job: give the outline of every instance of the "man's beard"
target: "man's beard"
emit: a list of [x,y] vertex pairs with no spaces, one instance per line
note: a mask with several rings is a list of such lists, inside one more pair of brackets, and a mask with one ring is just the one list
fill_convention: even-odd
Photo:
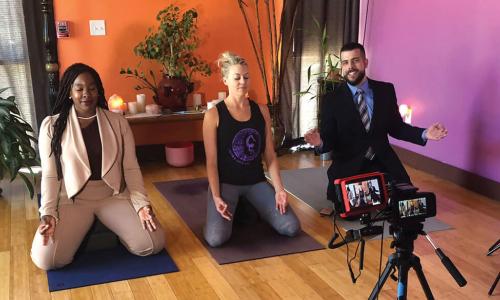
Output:
[[358,76],[353,80],[349,80],[348,77],[349,71],[344,77],[344,79],[350,84],[354,86],[356,86],[360,83],[361,83],[365,76],[365,71],[358,71]]

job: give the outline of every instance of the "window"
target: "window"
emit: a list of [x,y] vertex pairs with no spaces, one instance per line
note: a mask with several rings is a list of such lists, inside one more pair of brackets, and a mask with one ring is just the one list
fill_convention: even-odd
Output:
[[14,95],[17,103],[21,111],[23,117],[36,131],[36,124],[32,86],[25,28],[24,23],[24,17],[22,4],[22,0],[0,0],[0,88],[7,87],[11,87],[1,95],[3,96]]

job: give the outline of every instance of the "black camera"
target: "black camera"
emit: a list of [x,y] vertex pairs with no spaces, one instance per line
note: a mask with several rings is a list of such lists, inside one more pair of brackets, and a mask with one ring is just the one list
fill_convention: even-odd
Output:
[[407,184],[387,184],[384,174],[379,172],[373,172],[335,180],[334,183],[339,204],[340,217],[345,218],[359,216],[377,211],[382,211],[388,220],[392,223],[406,223],[423,222],[426,218],[436,216],[436,199],[434,194],[429,192],[417,192],[418,188]]
[[[388,220],[389,224],[389,232],[394,238],[390,248],[396,248],[395,253],[391,254],[386,265],[368,299],[374,300],[378,295],[382,287],[389,276],[398,270],[398,282],[397,299],[406,299],[407,289],[408,269],[413,268],[428,299],[434,299],[431,291],[422,269],[419,258],[413,254],[414,242],[419,235],[424,235],[429,241],[444,265],[460,287],[465,286],[467,282],[450,260],[434,243],[423,229],[425,218],[436,216],[436,198],[434,194],[429,192],[418,192],[418,188],[408,184],[386,184],[385,174],[378,172],[373,172],[335,180],[334,184],[339,205],[335,206],[342,218],[360,217],[360,223],[368,225],[360,229],[350,229],[345,232],[345,237],[341,235],[336,225],[335,214],[333,218],[334,233],[328,245],[329,248],[334,249],[352,242],[359,241],[355,254],[356,258],[359,246],[360,250],[359,275],[355,276],[350,262],[355,258],[349,259],[349,250],[347,250],[349,272],[353,283],[355,283],[363,268],[365,237],[383,233],[383,226],[371,224],[375,222]],[[335,244],[335,239],[340,236],[343,240]],[[375,213],[375,217],[371,217],[372,213]]]
[[391,189],[389,203],[390,210],[392,213],[392,221],[397,223],[418,222],[423,222],[427,218],[436,216],[436,199],[434,194],[430,192],[417,192],[417,188],[407,184],[397,184],[391,186]]

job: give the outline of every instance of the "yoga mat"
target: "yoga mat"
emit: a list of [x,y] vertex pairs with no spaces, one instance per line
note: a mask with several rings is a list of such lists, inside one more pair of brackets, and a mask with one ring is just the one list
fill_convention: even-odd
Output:
[[143,257],[134,255],[127,251],[123,245],[119,244],[115,248],[84,252],[78,255],[72,263],[60,269],[52,270],[47,272],[49,288],[49,292],[98,284],[116,281],[180,271],[167,252],[163,249],[159,254]]
[[[326,193],[328,181],[327,174],[327,167],[320,167],[318,168],[310,168],[287,170],[281,171],[281,178],[286,191],[310,206],[318,212],[323,208],[329,208],[333,207],[332,202],[326,199]],[[435,217],[430,217],[424,223],[424,230],[428,232],[451,229],[451,226],[439,220]],[[336,223],[346,229],[358,229],[364,227],[357,220],[351,221],[344,220],[338,217]],[[386,221],[385,224],[384,236],[388,237],[389,235],[388,223]],[[377,222],[376,225],[381,225],[383,222]],[[380,236],[376,236],[375,238],[380,238]]]
[[206,209],[208,182],[206,178],[194,179],[154,183],[156,187],[160,192],[171,204],[197,237],[208,250],[214,259],[220,264],[225,264],[268,257],[276,256],[315,250],[324,249],[325,247],[316,241],[302,230],[296,237],[288,237],[280,235],[273,230],[268,224],[260,220],[254,224],[244,225],[233,224],[233,231],[231,239],[220,247],[214,248],[210,247],[203,238],[203,229],[206,219]]

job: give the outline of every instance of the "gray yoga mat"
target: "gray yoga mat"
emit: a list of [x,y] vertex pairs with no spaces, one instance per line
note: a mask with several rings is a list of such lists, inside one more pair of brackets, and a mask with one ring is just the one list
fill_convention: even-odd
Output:
[[[318,212],[324,208],[330,208],[333,206],[332,202],[326,199],[326,193],[328,181],[327,174],[327,167],[320,167],[318,168],[310,168],[286,170],[281,171],[281,178],[286,191],[310,206]],[[451,229],[452,227],[447,224],[442,222],[435,217],[426,219],[424,223],[424,230],[428,232]],[[337,218],[337,224],[341,226],[345,229],[358,229],[363,227],[357,220],[349,221]],[[384,236],[389,236],[389,231],[387,221],[385,227]],[[375,224],[381,225],[381,222]]]
[[206,178],[193,179],[153,183],[156,187],[165,198],[174,207],[177,212],[207,249],[215,260],[220,264],[224,264],[269,257],[315,250],[326,248],[306,233],[302,231],[295,237],[292,238],[280,235],[273,230],[268,224],[260,220],[250,225],[233,225],[233,233],[231,239],[221,247],[215,248],[210,247],[205,241],[203,237],[203,229],[206,219],[206,204],[207,198],[208,182]]

